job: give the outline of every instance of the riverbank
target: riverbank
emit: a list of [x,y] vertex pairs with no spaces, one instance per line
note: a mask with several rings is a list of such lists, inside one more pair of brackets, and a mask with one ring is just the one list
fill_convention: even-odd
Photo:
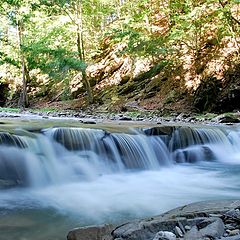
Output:
[[153,217],[129,222],[116,227],[117,226],[109,225],[93,226],[80,228],[70,231],[67,237],[68,240],[174,240],[178,239],[187,240],[210,240],[214,239],[231,240],[240,240],[240,234],[239,226],[240,218],[240,200],[222,200],[220,201],[206,201],[194,203],[176,208],[163,214]]
[[41,119],[51,119],[74,120],[79,121],[86,124],[93,124],[110,121],[119,122],[131,122],[144,123],[163,124],[172,123],[174,124],[179,123],[202,124],[211,124],[209,125],[224,124],[231,125],[235,123],[240,123],[240,112],[236,111],[236,112],[225,113],[220,115],[212,113],[199,114],[193,113],[182,113],[176,112],[168,114],[163,114],[159,111],[151,111],[135,110],[123,112],[113,112],[101,111],[90,109],[84,111],[80,110],[60,110],[48,108],[42,109],[31,109],[25,110],[6,108],[0,108],[0,118],[4,118]]

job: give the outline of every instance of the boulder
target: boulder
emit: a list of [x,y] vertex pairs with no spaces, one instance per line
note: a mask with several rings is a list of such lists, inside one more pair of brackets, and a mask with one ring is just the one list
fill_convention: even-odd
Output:
[[226,218],[228,218],[238,221],[236,222],[240,222],[240,210],[238,209],[233,209],[229,211],[224,214],[225,219]]
[[219,218],[206,218],[206,219],[197,224],[190,229],[190,231],[185,234],[184,239],[185,240],[197,240],[206,238],[215,239],[222,237],[225,231],[224,229],[224,225],[223,221]]
[[229,210],[238,208],[240,205],[240,200],[223,200],[221,201],[207,201],[195,203],[180,207],[158,216],[151,218],[129,222],[117,227],[112,233],[113,239],[136,240],[150,240],[154,239],[157,233],[161,231],[176,232],[176,226],[180,227],[182,232],[185,231],[183,227],[184,225],[186,230],[190,230],[185,234],[187,240],[192,240],[196,239],[201,240],[207,237],[212,237],[213,239],[217,237],[221,237],[224,232],[224,225],[221,219],[217,217],[208,217],[212,214],[222,215],[229,211]]
[[222,200],[220,201],[207,201],[195,203],[180,207],[155,217],[132,221],[121,225],[115,228],[113,225],[107,225],[84,227],[78,228],[70,231],[67,237],[68,240],[173,240],[177,239],[188,240],[211,240],[215,239],[230,240],[240,240],[240,233],[238,227],[240,200]]
[[67,236],[67,240],[112,240],[111,232],[114,228],[114,226],[110,224],[108,224],[106,225],[90,226],[77,228],[70,231]]
[[233,116],[224,115],[220,115],[215,118],[213,120],[219,123],[240,123],[240,120],[237,118]]

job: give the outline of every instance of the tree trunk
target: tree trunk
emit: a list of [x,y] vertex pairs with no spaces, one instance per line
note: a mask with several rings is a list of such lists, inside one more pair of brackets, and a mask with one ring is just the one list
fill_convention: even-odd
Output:
[[20,94],[20,97],[18,102],[18,106],[22,108],[25,108],[29,106],[27,91],[27,79],[28,79],[27,75],[28,75],[27,71],[28,71],[26,67],[24,59],[22,59],[22,90]]
[[[93,98],[92,90],[88,79],[87,77],[86,70],[86,66],[82,66],[81,69],[82,75],[82,79],[87,92],[88,98],[88,102],[89,104],[93,103],[94,99]],[[82,50],[83,42],[82,44],[80,34],[78,31],[77,36],[77,45],[79,58],[81,61],[81,62],[85,64],[85,60]]]
[[20,96],[18,103],[19,107],[26,108],[24,107],[28,107],[29,103],[28,104],[27,87],[27,80],[29,77],[28,69],[27,69],[25,61],[24,56],[22,49],[22,41],[23,27],[21,22],[19,20],[17,23],[19,42],[19,52],[21,60],[21,64],[22,78],[22,88]]
[[86,89],[88,97],[88,104],[90,104],[94,102],[92,91],[88,78],[87,78],[85,62],[85,51],[84,46],[83,31],[82,14],[83,16],[82,9],[82,0],[79,0],[78,3],[77,19],[79,20],[77,24],[77,44],[78,54],[80,61],[85,65],[81,67],[82,77],[82,79]]

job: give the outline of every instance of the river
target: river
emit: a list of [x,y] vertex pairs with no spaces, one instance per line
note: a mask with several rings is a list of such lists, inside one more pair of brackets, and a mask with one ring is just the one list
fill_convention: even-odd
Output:
[[210,126],[162,126],[148,125],[144,126],[110,125],[83,126],[79,124],[72,124],[61,122],[50,122],[46,120],[45,123],[26,121],[16,126],[16,122],[2,124],[0,136],[0,240],[64,240],[69,230],[78,226],[106,223],[120,223],[132,219],[156,215],[178,206],[196,201],[215,199],[240,199],[239,177],[240,167],[240,128],[236,127]]

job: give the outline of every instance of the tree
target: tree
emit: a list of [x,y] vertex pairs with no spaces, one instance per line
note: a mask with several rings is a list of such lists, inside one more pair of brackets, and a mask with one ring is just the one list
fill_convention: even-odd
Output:
[[24,108],[29,106],[27,91],[27,84],[30,80],[28,67],[24,50],[25,37],[25,33],[29,18],[31,11],[31,9],[33,2],[21,0],[11,0],[3,1],[1,0],[1,15],[3,15],[8,23],[7,27],[12,29],[12,36],[5,36],[5,39],[8,45],[17,49],[18,54],[17,58],[20,64],[22,79],[22,88],[19,100],[19,106]]

